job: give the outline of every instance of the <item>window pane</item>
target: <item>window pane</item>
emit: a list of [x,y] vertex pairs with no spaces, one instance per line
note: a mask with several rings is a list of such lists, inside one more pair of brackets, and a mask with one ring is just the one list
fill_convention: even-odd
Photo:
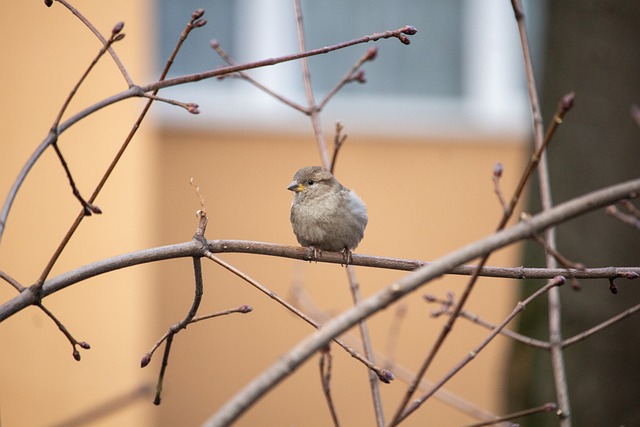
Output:
[[170,75],[173,76],[204,71],[225,64],[210,46],[211,39],[216,39],[232,56],[234,48],[233,29],[236,6],[234,1],[176,0],[159,0],[159,14],[158,37],[160,45],[160,51],[157,57],[158,67],[161,70],[174,48],[185,25],[189,22],[192,12],[200,8],[205,9],[205,14],[202,18],[207,20],[207,25],[191,32],[187,40],[183,45],[172,67]]
[[[365,90],[367,94],[435,96],[456,97],[462,95],[461,48],[462,40],[460,0],[363,0],[356,1],[331,0],[301,0],[305,22],[307,49],[317,48],[353,39],[376,32],[395,29],[409,24],[418,28],[418,34],[411,37],[411,45],[405,46],[396,39],[384,40],[376,43],[379,54],[376,60],[365,65],[367,84]],[[211,39],[216,38],[228,53],[239,61],[243,56],[242,47],[234,38],[238,33],[237,28],[247,22],[247,17],[238,16],[244,11],[251,11],[251,7],[241,8],[237,0],[159,0],[159,29],[160,49],[158,69],[165,62],[193,9],[204,8],[208,25],[191,33],[172,69],[172,75],[196,72],[223,65],[222,61],[209,46]],[[309,62],[315,90],[320,95],[331,89],[354,63],[374,44],[370,43],[311,58]],[[274,11],[293,20],[292,2],[272,2],[273,7],[283,9]],[[300,76],[289,74],[290,84],[298,92],[302,91]],[[344,93],[362,94],[364,89],[353,84],[346,87]],[[293,31],[290,40],[295,40],[296,35]],[[212,81],[205,84],[220,84],[220,82]]]
[[[330,0],[302,0],[309,49],[325,46],[381,31],[397,29],[405,25],[412,25],[418,29],[418,33],[410,38],[411,44],[405,47],[396,39],[384,40],[376,43],[379,55],[375,61],[365,65],[367,80],[367,91],[382,94],[399,94],[449,96],[461,96],[461,55],[462,49],[461,0],[378,0],[356,1]],[[333,53],[329,59],[325,56],[315,57],[310,60],[315,87],[327,91],[372,44],[358,46]]]

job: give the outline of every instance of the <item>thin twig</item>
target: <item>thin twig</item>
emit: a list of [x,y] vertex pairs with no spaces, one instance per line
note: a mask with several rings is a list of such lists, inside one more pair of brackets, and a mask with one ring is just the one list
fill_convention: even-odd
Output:
[[[135,135],[151,106],[154,100],[149,99],[120,148],[88,200],[88,204],[93,204],[99,194]],[[59,257],[84,218],[84,209],[77,217],[58,246],[36,283],[36,287],[40,286],[48,276]],[[182,33],[160,77],[160,82],[165,78],[175,58],[183,43],[192,29],[202,27],[206,21],[201,20],[204,10],[200,9],[192,13],[191,19]],[[158,90],[154,90],[153,95],[157,94]],[[61,132],[59,126],[57,134]],[[56,142],[55,138],[52,142]]]
[[320,329],[302,340],[270,367],[266,369],[232,397],[203,424],[208,427],[229,425],[303,364],[308,359],[335,337],[340,335],[360,321],[385,308],[434,279],[440,277],[454,267],[528,237],[532,234],[590,211],[607,206],[631,194],[635,196],[640,192],[640,179],[620,184],[570,200],[532,217],[529,221],[516,224],[508,229],[497,232],[488,237],[481,239],[442,257],[433,263],[403,277],[364,300],[359,304],[334,317]]
[[246,305],[242,305],[236,308],[224,310],[219,312],[212,313],[205,315],[195,317],[188,323],[193,324],[205,320],[209,319],[228,315],[236,313],[241,314],[245,314],[249,313],[253,311],[253,307]]
[[413,400],[411,403],[401,415],[398,420],[399,423],[417,409],[441,387],[445,384],[477,356],[506,326],[511,320],[525,309],[527,305],[540,296],[545,294],[551,289],[555,287],[560,286],[565,283],[565,277],[559,276],[550,281],[543,287],[539,289],[522,302],[519,302],[513,310],[487,337],[460,362],[453,368],[438,382],[434,386],[431,390],[418,398]]
[[172,99],[157,96],[153,94],[148,94],[146,93],[141,96],[149,99],[161,102],[180,107],[192,114],[198,114],[200,113],[198,104],[190,102],[186,103]]
[[[203,294],[203,285],[201,259],[200,257],[193,257],[193,262],[195,282],[195,287],[194,298],[189,311],[185,317],[179,322],[170,327],[166,339],[165,350],[157,383],[156,394],[154,400],[155,405],[161,404],[161,396],[163,385],[164,377],[174,336],[181,330],[185,328],[190,324],[197,314],[197,310],[201,302]],[[155,349],[147,353],[142,357],[141,367],[147,366],[150,361]]]
[[[390,426],[395,426],[400,420],[412,397],[419,382],[424,375],[448,336],[454,325],[460,312],[468,299],[477,281],[481,270],[487,262],[492,252],[487,252],[482,257],[478,264],[478,266],[471,276],[459,301],[459,303],[455,308],[432,347],[427,357],[420,368],[413,383],[409,386],[401,403],[398,407]],[[523,193],[525,186],[538,164],[547,146],[551,139],[552,132],[550,132],[548,137],[543,143],[536,147],[534,154],[530,158],[527,166],[522,174],[518,185],[512,196],[508,205],[504,211],[501,219],[495,231],[500,231],[504,229],[514,212],[515,208]],[[572,102],[563,102],[561,106],[566,107],[561,110],[562,117],[572,105]]]
[[90,216],[95,213],[96,214],[101,214],[102,212],[100,208],[96,205],[91,204],[84,199],[80,193],[72,176],[71,172],[65,159],[62,153],[59,148],[57,141],[56,141],[51,144],[53,147],[56,154],[64,169],[72,189],[72,193],[80,203],[83,208],[83,216]]
[[475,427],[492,426],[497,423],[512,420],[546,412],[551,412],[557,410],[557,405],[551,401],[540,406],[512,413],[495,419],[490,421],[480,423],[472,424],[466,427]]
[[364,75],[359,70],[365,62],[372,61],[377,57],[377,47],[372,47],[352,66],[342,78],[327,94],[322,101],[318,104],[317,109],[319,111],[323,110],[330,99],[347,84],[354,81],[361,83],[365,83]]
[[[258,82],[245,72],[240,71],[236,74],[242,78],[267,94],[273,97],[292,108],[308,115],[308,109],[301,105],[277,93]],[[222,48],[217,40],[213,40],[210,45],[222,59],[230,65],[234,66],[238,65]],[[234,75],[228,75],[226,76],[220,76],[219,78],[229,77]]]
[[[462,412],[478,419],[483,419],[488,420],[498,417],[476,406],[472,403],[445,389],[442,388],[435,393],[434,397],[443,403]],[[375,350],[375,356],[379,363],[384,366],[395,374],[398,380],[408,383],[414,378],[416,374],[397,362],[391,355],[394,351],[384,354]],[[301,287],[295,287],[293,293],[297,304],[304,307],[305,311],[324,322],[328,321],[331,317],[326,313],[321,311],[318,307],[304,291]],[[347,342],[351,342],[354,346],[361,340],[353,334],[347,332],[341,337]],[[433,383],[427,380],[423,379],[419,387],[422,391],[433,387]],[[401,301],[398,306],[405,305]]]
[[[71,345],[72,347],[72,354],[75,360],[80,361],[81,356],[76,346],[78,346],[84,349],[90,349],[90,345],[83,341],[79,341],[73,336],[59,319],[39,301],[34,304],[43,311],[56,325],[65,336]],[[4,280],[12,286],[19,292],[22,292],[28,289],[15,279],[3,271],[0,271],[0,278]]]
[[341,148],[347,137],[347,134],[342,134],[343,126],[340,122],[336,122],[335,131],[334,142],[334,146],[332,158],[330,167],[330,171],[333,175],[334,172],[338,154]]
[[639,209],[629,200],[621,200],[619,203],[625,207],[630,214],[640,219],[640,209]]
[[616,205],[612,205],[606,208],[606,212],[610,215],[622,222],[635,228],[640,229],[640,219],[637,215],[633,213],[629,214],[626,214],[617,209]]
[[90,350],[90,345],[86,342],[76,340],[64,325],[58,320],[56,316],[40,303],[35,304],[52,320],[69,341],[72,347],[72,355],[76,361],[80,361],[81,357],[80,353],[77,348],[78,346],[86,350]]
[[[369,371],[369,380],[373,403],[375,416],[378,427],[384,427],[384,418],[378,380],[375,373]],[[359,321],[359,326],[362,344],[362,348],[364,349],[365,357],[373,363],[375,359],[367,324],[365,320]],[[354,269],[351,265],[347,265],[346,270],[354,305],[360,304],[361,299],[361,295],[358,281],[356,277]]]
[[502,177],[503,169],[503,165],[498,162],[494,167],[493,174],[494,192],[498,198],[500,204],[502,208],[504,213],[508,212],[508,207],[505,201],[500,185],[500,178]]
[[[93,34],[98,38],[103,45],[106,45],[107,43],[106,39],[102,35],[89,20],[84,17],[79,11],[64,0],[55,0],[64,6],[81,21],[84,25],[88,27]],[[113,48],[110,45],[107,50],[116,64],[118,68],[123,76],[128,86],[132,86],[134,83],[124,65],[121,61]]]
[[[418,31],[412,26],[405,26],[399,29],[376,33],[345,42],[305,52],[238,65],[220,68],[204,72],[180,76],[170,79],[162,78],[158,81],[144,86],[131,85],[128,89],[100,101],[79,112],[67,120],[58,127],[58,136],[79,121],[105,107],[132,97],[141,97],[145,93],[151,92],[156,93],[161,89],[178,85],[190,83],[234,73],[241,71],[279,64],[307,57],[325,54],[359,44],[377,41],[381,39],[396,38],[406,45],[410,42],[408,35],[414,35]],[[54,140],[48,135],[31,155],[21,170],[13,184],[5,200],[0,216],[0,241],[3,235],[6,225],[8,216],[16,196],[26,177],[38,159]]]
[[[205,251],[204,256],[221,266],[250,284],[263,293],[312,326],[317,329],[321,326],[320,324],[299,310],[262,284],[244,273],[230,264],[226,262],[209,251]],[[375,373],[380,381],[388,383],[394,378],[393,374],[389,371],[376,365],[371,361],[341,340],[337,338],[333,340],[353,357],[358,360]]]
[[[328,150],[319,116],[319,110],[314,98],[313,90],[311,82],[311,76],[309,70],[307,58],[302,58],[301,63],[305,92],[307,100],[307,110],[310,118],[319,152],[322,165],[327,170],[331,169],[330,160]],[[305,44],[304,25],[300,0],[293,0],[296,17],[297,32],[299,49],[300,53],[306,51]]]
[[335,427],[339,427],[340,425],[331,393],[330,383],[332,370],[332,358],[329,345],[325,350],[321,352],[319,363],[322,387],[332,420]]
[[[70,103],[76,94],[79,88],[93,69],[100,59],[111,47],[114,43],[123,39],[124,35],[122,31],[124,24],[121,21],[112,28],[110,39],[106,40],[100,35],[103,45],[90,64],[76,83],[62,105],[50,129],[50,133],[51,143],[65,171],[74,195],[82,205],[84,215],[89,217],[92,213],[101,214],[100,208],[86,201],[81,195],[74,181],[70,170],[67,163],[58,146],[58,129],[60,122]],[[87,20],[75,10],[76,16],[85,21]],[[62,1],[67,7],[71,7]]]
[[[558,110],[561,114],[557,112],[546,135],[543,135],[543,123],[534,72],[533,65],[525,23],[523,10],[518,0],[511,0],[520,38],[525,68],[526,77],[534,125],[534,139],[536,148],[542,148],[548,143],[556,129],[561,123],[565,112],[573,106],[575,96],[573,92],[565,96],[559,105]],[[571,427],[571,413],[568,386],[561,344],[562,340],[561,327],[561,305],[559,289],[551,289],[548,297],[549,315],[549,329],[551,348],[551,357],[553,374],[558,406],[558,414],[561,427]],[[538,177],[541,202],[544,211],[552,208],[553,204],[551,193],[549,172],[546,154],[542,149],[538,170]],[[554,250],[556,249],[556,242],[555,229],[552,227],[545,231],[545,240],[548,246]],[[546,265],[549,268],[556,268],[555,258],[547,252]]]
[[0,279],[2,279],[11,285],[15,289],[19,292],[23,292],[26,288],[22,284],[7,273],[3,271],[0,270]]
[[580,290],[581,286],[575,277],[571,275],[569,271],[576,270],[582,270],[585,268],[583,264],[574,262],[568,259],[561,254],[555,249],[548,245],[546,241],[539,235],[535,235],[531,238],[540,245],[544,249],[545,253],[553,257],[557,263],[566,269],[569,274],[566,275],[571,283],[571,287],[575,290]]
[[574,344],[584,340],[590,336],[607,328],[632,315],[640,311],[640,304],[632,307],[595,326],[572,337],[564,340],[561,344],[563,348]]
[[[541,349],[548,350],[550,346],[548,342],[532,338],[507,329],[504,329],[499,332],[505,336],[509,337],[526,345]],[[441,309],[432,313],[432,317],[437,317],[440,315],[451,315],[452,301],[439,299],[430,295],[425,295],[424,300],[430,303],[437,303],[441,304]],[[495,329],[497,325],[483,319],[478,315],[467,311],[467,310],[463,310],[459,313],[461,317],[485,328],[491,330]]]
[[[607,328],[640,311],[640,303],[606,320],[591,328],[562,341],[562,347],[565,348],[576,343],[584,340],[590,336]],[[550,350],[551,346],[549,342],[535,339],[506,329],[502,329],[501,334],[516,340],[524,344],[543,350]],[[484,320],[477,315],[464,310],[460,312],[460,316],[487,329],[493,330],[497,326]],[[446,307],[449,302],[430,296],[424,296],[427,302],[439,303]],[[445,314],[450,315],[450,309],[438,311],[435,315]]]
[[[253,308],[247,305],[243,305],[236,308],[208,314],[207,315],[197,316],[187,322],[189,324],[193,324],[205,320],[222,316],[233,314],[235,313],[244,314],[252,312]],[[168,339],[173,334],[171,330],[168,330],[164,335],[159,338],[149,351],[145,354],[141,360],[141,367],[144,368],[150,363],[153,355],[159,346]]]

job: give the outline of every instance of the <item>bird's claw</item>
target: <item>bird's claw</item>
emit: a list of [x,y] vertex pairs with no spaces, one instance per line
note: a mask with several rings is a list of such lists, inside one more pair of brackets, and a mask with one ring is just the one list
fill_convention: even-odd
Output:
[[345,247],[342,251],[344,264],[340,264],[347,266],[352,263],[353,259],[352,258],[352,251]]
[[311,249],[311,254],[309,259],[310,263],[312,261],[316,261],[317,263],[318,259],[322,256],[322,251],[313,246],[308,247]]

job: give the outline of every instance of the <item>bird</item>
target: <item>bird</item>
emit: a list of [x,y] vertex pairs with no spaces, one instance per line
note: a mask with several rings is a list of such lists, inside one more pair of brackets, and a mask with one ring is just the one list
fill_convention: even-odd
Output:
[[342,251],[346,266],[352,261],[352,252],[358,245],[362,239],[368,222],[368,216],[365,204],[356,193],[343,186],[327,169],[319,166],[308,166],[300,169],[295,173],[293,180],[287,189],[294,192],[291,208],[290,219],[294,233],[301,246],[311,248],[315,259],[324,251]]

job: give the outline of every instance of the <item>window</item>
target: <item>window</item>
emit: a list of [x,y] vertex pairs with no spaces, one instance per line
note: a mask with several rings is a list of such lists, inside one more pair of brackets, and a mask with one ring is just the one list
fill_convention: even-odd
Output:
[[[302,0],[307,49],[322,47],[381,31],[412,25],[418,29],[418,34],[410,37],[411,45],[405,46],[395,39],[382,40],[376,43],[379,53],[377,59],[364,65],[367,81],[366,85],[350,84],[325,108],[324,121],[332,126],[336,119],[343,121],[350,131],[429,133],[471,131],[521,132],[529,128],[528,104],[525,90],[518,36],[510,2],[502,0]],[[218,40],[227,53],[239,63],[298,52],[295,19],[292,0],[160,0],[159,59],[167,58],[179,34],[193,10],[201,7],[206,10],[207,26],[192,33],[174,65],[172,75],[197,72],[226,65],[208,45],[212,39]],[[172,95],[182,100],[198,103],[207,120],[192,121],[170,107],[161,107],[162,119],[185,120],[197,126],[205,123],[246,127],[248,122],[260,126],[295,128],[299,125],[307,128],[308,122],[296,112],[274,100],[246,82],[232,77],[170,89]],[[368,43],[308,59],[316,100],[320,100],[373,43]],[[260,82],[301,104],[306,104],[299,62],[291,62],[249,72]],[[541,15],[542,3],[532,2],[536,10],[527,12],[529,30]],[[398,123],[397,129],[377,129],[376,124]]]

